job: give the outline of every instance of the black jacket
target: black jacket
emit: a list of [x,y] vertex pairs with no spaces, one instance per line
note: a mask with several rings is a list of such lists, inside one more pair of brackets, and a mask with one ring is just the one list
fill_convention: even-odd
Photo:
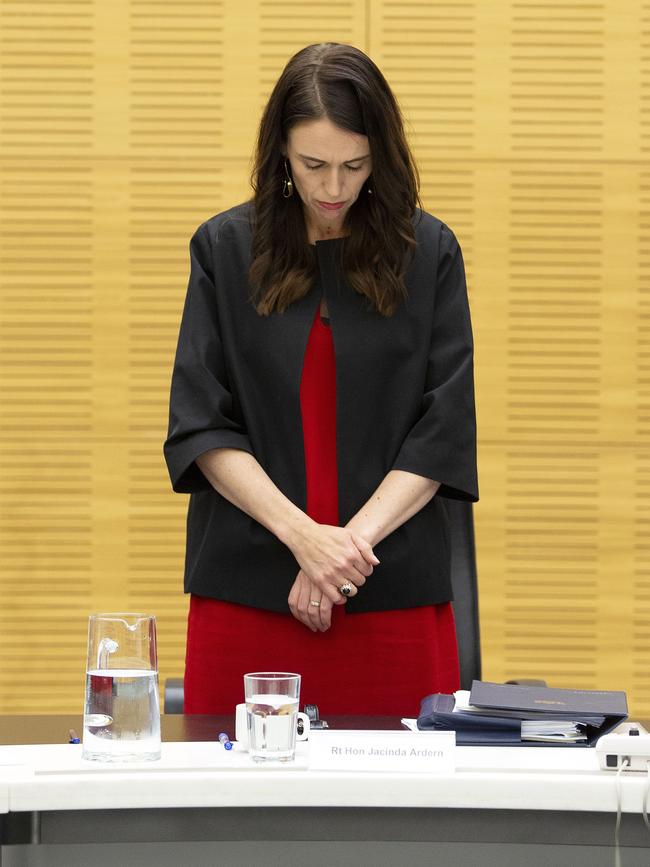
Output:
[[307,505],[299,391],[303,357],[321,292],[326,296],[336,357],[337,453],[340,526],[344,526],[366,501],[391,469],[404,470],[442,482],[437,495],[421,510],[373,548],[380,561],[360,593],[346,603],[347,612],[406,608],[451,600],[449,545],[444,497],[477,501],[475,416],[472,361],[473,347],[462,254],[453,232],[436,218],[418,210],[414,218],[418,248],[406,274],[408,299],[391,318],[370,310],[367,299],[348,286],[338,260],[344,238],[315,242],[320,274],[308,294],[281,314],[260,317],[248,299],[252,203],[247,201],[209,219],[199,227],[190,242],[191,269],[172,379],[169,430],[164,451],[174,491],[191,494],[187,519],[185,591],[269,610],[288,611],[287,596],[300,567],[289,549],[265,528],[216,492],[193,461],[201,452],[217,447],[235,447],[252,453],[278,488],[304,511]]

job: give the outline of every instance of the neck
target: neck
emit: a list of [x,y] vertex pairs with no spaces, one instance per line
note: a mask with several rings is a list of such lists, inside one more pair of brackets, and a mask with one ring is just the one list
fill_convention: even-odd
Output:
[[318,240],[329,240],[337,238],[346,237],[349,235],[348,229],[342,221],[340,225],[333,225],[329,223],[325,225],[315,225],[312,221],[307,221],[307,233],[310,244],[314,244]]

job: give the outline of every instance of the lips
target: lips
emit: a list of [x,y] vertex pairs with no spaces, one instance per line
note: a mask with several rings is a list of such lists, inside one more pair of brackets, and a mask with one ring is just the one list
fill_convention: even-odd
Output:
[[341,202],[332,203],[319,201],[318,204],[327,209],[332,209],[332,210],[341,208],[345,203],[345,201]]

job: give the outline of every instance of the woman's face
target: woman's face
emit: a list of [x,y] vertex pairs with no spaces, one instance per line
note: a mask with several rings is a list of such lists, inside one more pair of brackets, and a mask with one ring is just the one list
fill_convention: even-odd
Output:
[[[372,167],[368,138],[339,128],[326,118],[299,122],[289,131],[286,154],[294,184],[304,206],[310,240],[314,236],[335,234],[341,229],[347,213],[359,195],[362,187],[372,171]],[[339,208],[331,209],[323,205],[342,202]]]

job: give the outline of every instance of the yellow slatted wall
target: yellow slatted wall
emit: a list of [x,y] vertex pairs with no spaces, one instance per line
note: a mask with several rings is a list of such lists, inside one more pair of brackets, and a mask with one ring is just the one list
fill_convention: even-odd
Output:
[[466,257],[475,327],[482,501],[476,509],[485,678],[543,675],[556,686],[628,689],[633,714],[650,716],[650,539],[650,1],[593,2],[348,0],[304,3],[255,0],[0,0],[0,712],[79,711],[82,697],[86,615],[98,609],[145,609],[158,613],[162,678],[182,672],[186,603],[181,587],[186,498],[171,494],[161,451],[166,429],[169,376],[187,278],[189,237],[202,220],[248,196],[249,158],[261,109],[285,61],[303,45],[324,40],[354,43],[371,54],[397,92],[421,170],[425,206],[456,229]]

